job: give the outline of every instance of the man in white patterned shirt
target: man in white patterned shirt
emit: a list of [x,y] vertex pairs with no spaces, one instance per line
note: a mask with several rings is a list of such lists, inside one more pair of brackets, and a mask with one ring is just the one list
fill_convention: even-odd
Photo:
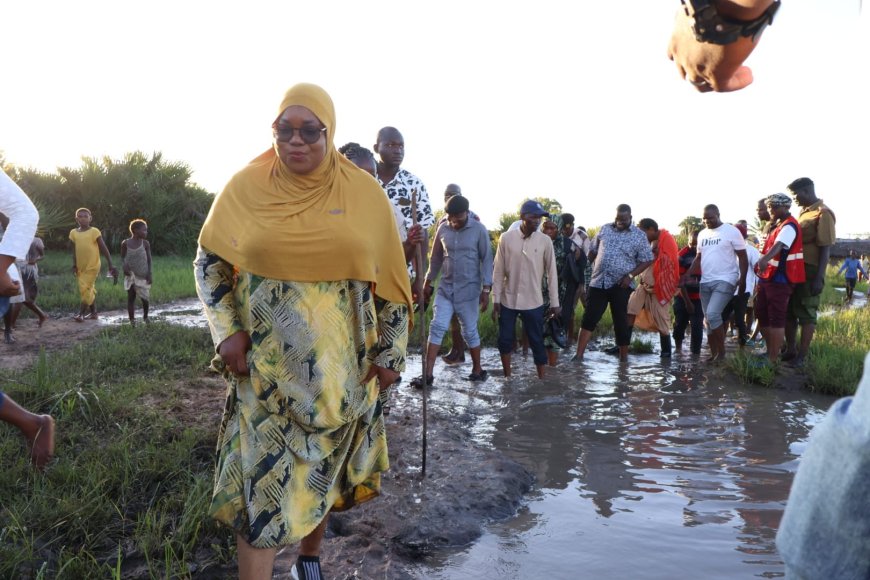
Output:
[[[391,202],[398,208],[404,217],[406,229],[410,229],[414,223],[411,212],[411,196],[416,195],[417,220],[424,232],[436,222],[425,186],[419,178],[405,169],[401,169],[401,164],[404,158],[404,138],[395,127],[384,127],[378,132],[377,141],[373,148],[380,158],[377,167],[377,177]],[[426,269],[424,264],[417,264],[412,262],[413,266],[408,273],[415,279],[412,285],[413,294],[417,297],[422,290],[422,279]],[[424,234],[423,247],[428,248],[428,241]],[[414,272],[421,272],[419,276],[414,277]]]

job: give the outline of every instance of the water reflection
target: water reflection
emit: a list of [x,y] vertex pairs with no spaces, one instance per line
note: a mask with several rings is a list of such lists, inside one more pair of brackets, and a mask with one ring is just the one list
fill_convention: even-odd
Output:
[[[148,317],[153,321],[160,321],[190,327],[207,327],[207,323],[201,303],[198,299],[192,298],[164,304],[152,305]],[[101,313],[100,323],[106,325],[119,325],[128,323],[128,313],[119,311]],[[141,305],[137,302],[135,315],[137,324],[142,323],[142,314]]]
[[[514,378],[501,378],[498,352],[485,348],[482,362],[492,375],[485,383],[472,384],[462,379],[468,368],[436,366],[436,386],[431,390],[430,405],[468,425],[477,443],[501,450],[533,472],[537,480],[525,507],[511,520],[491,525],[483,538],[467,550],[438,557],[416,568],[418,578],[449,579],[540,577],[723,578],[783,576],[783,566],[773,543],[792,478],[811,427],[819,421],[834,399],[807,393],[792,393],[736,384],[722,370],[712,370],[687,353],[663,363],[655,356],[633,356],[626,365],[603,353],[589,352],[582,366],[563,361],[540,382],[530,361],[515,356]],[[153,309],[154,317],[177,323],[206,326],[198,301],[192,300]],[[420,392],[404,387],[396,392],[396,406],[420,409]],[[420,357],[410,357],[406,377],[420,374]],[[126,313],[102,318],[108,324],[126,323]]]
[[773,542],[799,455],[811,427],[833,400],[805,393],[790,393],[736,384],[721,370],[711,370],[688,355],[663,363],[655,356],[635,356],[624,366],[606,354],[589,353],[583,365],[562,364],[540,382],[528,374],[506,381],[494,376],[478,393],[465,387],[459,397],[447,379],[432,393],[437,404],[464,409],[481,428],[482,441],[506,453],[535,474],[537,483],[525,509],[513,520],[495,525],[474,547],[417,570],[420,578],[473,578],[482,577],[519,578],[541,574],[543,565],[554,578],[593,577],[641,577],[645,578],[779,576],[784,572]]

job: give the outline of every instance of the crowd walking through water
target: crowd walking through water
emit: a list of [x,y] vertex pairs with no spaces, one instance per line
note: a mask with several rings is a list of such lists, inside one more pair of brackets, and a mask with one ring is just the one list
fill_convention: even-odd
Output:
[[[499,373],[482,360],[481,316],[489,311],[497,326],[497,345],[503,379],[513,378],[521,348],[529,348],[538,379],[559,364],[585,365],[605,313],[609,310],[615,343],[605,350],[621,365],[630,365],[634,337],[645,331],[659,337],[659,357],[664,365],[688,343],[689,355],[700,358],[706,336],[709,366],[723,363],[730,326],[753,367],[804,366],[808,359],[835,234],[836,214],[816,196],[814,181],[803,176],[757,202],[761,228],[751,233],[745,220],[724,221],[715,203],[702,207],[704,228],[677,235],[660,225],[655,209],[616,204],[613,220],[588,230],[580,225],[582,213],[552,212],[535,198],[522,201],[516,222],[494,240],[473,207],[474,194],[452,183],[445,186],[442,217],[436,213],[423,180],[403,167],[405,141],[397,127],[382,127],[371,150],[355,142],[335,147],[336,112],[331,97],[317,85],[299,83],[288,90],[274,112],[271,145],[235,174],[215,200],[199,234],[194,267],[196,292],[204,308],[215,349],[211,367],[225,379],[228,389],[219,431],[209,516],[233,531],[241,578],[271,578],[276,555],[285,546],[299,544],[293,578],[321,580],[320,552],[330,515],[368,502],[381,494],[381,474],[388,469],[387,440],[390,389],[404,381],[410,331],[422,324],[424,364],[411,387],[435,386],[435,363],[448,334],[452,348],[442,358],[447,365],[471,364],[464,376],[472,388]],[[870,520],[863,496],[869,462],[866,453],[870,371],[866,373],[856,396],[838,403],[811,439],[778,535],[786,567],[798,577],[865,577],[870,570],[866,546]],[[0,244],[0,302],[6,344],[14,344],[16,318],[23,307],[33,312],[40,326],[50,320],[36,302],[44,242],[36,235],[37,211],[16,183],[0,172],[0,214],[4,231]],[[81,303],[72,321],[98,320],[96,284],[104,258],[115,284],[120,274],[90,209],[78,208],[68,242]],[[147,324],[154,274],[147,221],[134,218],[120,250],[130,325],[135,324],[137,299]],[[688,36],[675,34],[669,52],[683,76],[700,92],[740,89],[752,81],[747,69],[707,70]],[[54,455],[55,419],[26,410],[0,391],[0,419],[21,430],[33,466],[42,471]],[[866,262],[851,254],[839,269],[846,274],[847,300],[868,270]],[[752,43],[741,52],[744,59],[780,4],[774,1],[754,16]],[[827,556],[821,547],[838,548]]]
[[[469,382],[487,381],[491,373],[481,360],[480,315],[490,309],[497,324],[502,377],[511,378],[519,345],[527,344],[539,379],[566,352],[574,352],[569,364],[581,364],[603,314],[609,307],[616,344],[606,350],[628,365],[634,332],[651,332],[659,337],[659,357],[666,363],[688,338],[690,355],[700,355],[706,331],[710,365],[723,361],[727,327],[733,323],[740,348],[763,344],[767,352],[752,359],[755,365],[805,364],[834,235],[835,214],[816,197],[813,182],[803,177],[757,203],[761,228],[750,237],[745,219],[726,224],[714,203],[703,207],[703,229],[688,232],[684,247],[651,216],[635,221],[630,205],[618,204],[613,220],[587,233],[572,213],[552,213],[533,198],[520,204],[518,221],[494,241],[457,183],[445,187],[443,217],[437,218],[422,180],[402,167],[405,140],[395,127],[381,129],[373,152],[353,142],[336,149],[330,138],[335,116],[329,96],[315,85],[296,85],[286,95],[273,125],[274,145],[235,176],[217,198],[203,228],[195,267],[197,290],[206,310],[217,353],[212,365],[231,384],[220,432],[212,515],[237,533],[240,574],[256,576],[270,569],[280,545],[300,543],[294,574],[301,578],[321,578],[318,555],[329,514],[370,500],[380,494],[380,473],[386,469],[386,424],[391,386],[400,383],[418,297],[431,313],[423,374],[409,381],[412,386],[435,385],[434,368],[445,336],[450,332],[452,348],[443,360],[458,365],[470,354]],[[45,249],[26,210],[26,198],[7,177],[5,186],[19,197],[4,200],[4,251],[10,258],[3,287],[16,289],[5,314],[7,338],[14,340],[12,311],[27,305],[43,324],[48,318],[36,305],[38,266]],[[98,318],[95,284],[105,257],[110,277],[118,278],[112,257],[87,207],[78,209],[69,239],[81,303],[75,322]],[[153,270],[146,220],[135,219],[120,247],[130,323],[134,324],[137,298],[147,323]],[[24,433],[34,465],[43,469],[54,453],[54,418],[29,412],[4,396],[0,414]],[[850,290],[857,276],[867,274],[854,254],[842,264]],[[296,201],[276,213],[273,201],[288,197]],[[345,261],[330,258],[350,246],[355,248]],[[783,542],[796,542],[797,531],[786,531]],[[762,338],[752,336],[754,318]],[[576,311],[584,310],[575,330]]]

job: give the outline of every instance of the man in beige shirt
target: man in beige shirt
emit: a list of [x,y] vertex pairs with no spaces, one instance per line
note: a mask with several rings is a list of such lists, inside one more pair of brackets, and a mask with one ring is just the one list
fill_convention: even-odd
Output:
[[522,223],[519,229],[505,232],[499,240],[493,269],[493,316],[498,316],[499,330],[498,345],[505,377],[511,377],[511,356],[514,347],[516,318],[521,317],[527,334],[539,378],[543,378],[547,355],[543,340],[544,312],[542,286],[543,277],[547,276],[550,302],[549,316],[559,316],[560,312],[558,293],[557,268],[552,240],[538,230],[542,216],[550,216],[537,201],[528,200],[521,206],[520,215]]

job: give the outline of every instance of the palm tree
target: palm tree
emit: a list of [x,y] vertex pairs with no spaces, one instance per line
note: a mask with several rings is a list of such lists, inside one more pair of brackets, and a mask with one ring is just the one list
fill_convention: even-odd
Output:
[[694,216],[688,216],[678,224],[681,233],[683,233],[688,239],[693,231],[702,229],[703,225],[702,219]]

